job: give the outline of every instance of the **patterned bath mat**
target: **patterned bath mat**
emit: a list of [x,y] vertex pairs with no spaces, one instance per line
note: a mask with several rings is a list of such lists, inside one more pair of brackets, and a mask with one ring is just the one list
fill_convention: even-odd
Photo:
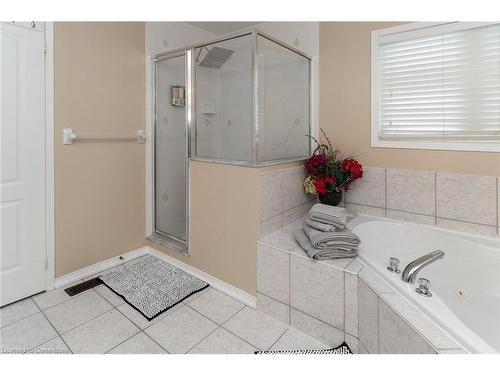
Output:
[[352,353],[348,345],[345,342],[339,346],[335,348],[327,349],[318,349],[298,350],[276,351],[256,351],[255,354],[334,354],[339,355],[352,354]]
[[168,263],[154,256],[147,255],[136,260],[124,265],[122,269],[116,270],[100,276],[99,279],[114,292],[121,297],[130,305],[137,310],[145,317],[150,320],[174,306],[191,295],[209,286],[207,283]]

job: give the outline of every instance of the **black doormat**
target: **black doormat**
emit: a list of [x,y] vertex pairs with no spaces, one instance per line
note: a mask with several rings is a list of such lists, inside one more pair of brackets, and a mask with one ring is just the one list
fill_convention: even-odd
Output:
[[256,351],[255,354],[327,354],[344,355],[353,354],[348,345],[344,342],[339,346],[335,348],[327,349],[315,349],[297,350],[275,351]]
[[123,298],[127,303],[138,311],[147,319],[151,320],[163,312],[171,308],[191,295],[208,287],[209,284],[174,266],[152,255],[145,255],[137,260],[124,264],[123,268],[108,273],[100,276],[100,280],[114,292]]

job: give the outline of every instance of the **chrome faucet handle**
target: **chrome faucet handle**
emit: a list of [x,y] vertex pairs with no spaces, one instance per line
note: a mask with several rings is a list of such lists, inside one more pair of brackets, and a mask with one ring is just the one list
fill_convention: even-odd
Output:
[[419,278],[418,281],[418,287],[414,290],[418,293],[422,295],[427,297],[431,297],[432,295],[431,291],[430,293],[431,282],[427,279],[423,278]]
[[389,258],[389,266],[386,268],[390,271],[395,273],[399,273],[401,272],[398,268],[398,267],[400,263],[399,259],[394,257],[390,257],[392,258]]

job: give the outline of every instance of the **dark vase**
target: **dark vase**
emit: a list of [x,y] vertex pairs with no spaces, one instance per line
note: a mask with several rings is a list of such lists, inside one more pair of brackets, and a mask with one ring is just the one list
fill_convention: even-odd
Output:
[[341,202],[342,198],[342,191],[334,191],[334,192],[323,194],[318,195],[319,199],[321,203],[329,205],[336,206]]

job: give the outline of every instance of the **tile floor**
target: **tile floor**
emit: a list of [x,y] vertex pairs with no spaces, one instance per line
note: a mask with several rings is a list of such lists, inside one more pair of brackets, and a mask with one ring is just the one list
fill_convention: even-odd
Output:
[[208,288],[197,293],[150,321],[146,319],[105,286],[101,285],[95,288],[70,298],[61,288],[33,296],[0,309],[0,353],[110,353],[115,354],[152,353],[252,353],[256,350],[318,349],[327,347],[318,341],[283,323],[261,312],[255,310],[213,288]]

